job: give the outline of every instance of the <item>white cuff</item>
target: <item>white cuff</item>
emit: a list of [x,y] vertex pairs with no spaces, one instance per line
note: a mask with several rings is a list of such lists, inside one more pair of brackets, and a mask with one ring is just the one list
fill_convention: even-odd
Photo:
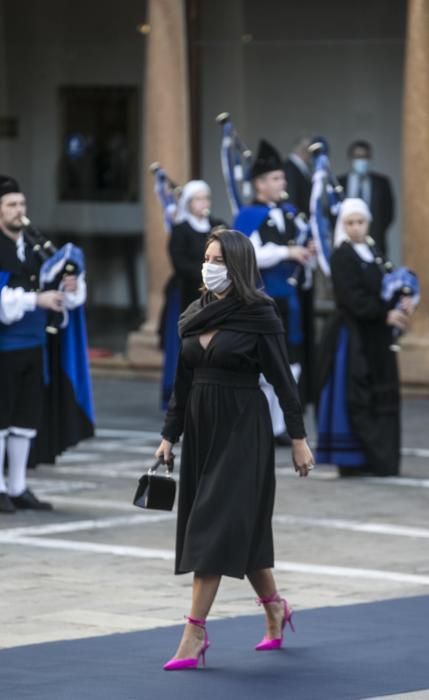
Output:
[[20,321],[26,312],[30,312],[35,310],[37,302],[37,296],[36,292],[26,292],[22,287],[12,288],[5,286],[0,291],[0,321],[7,325]]

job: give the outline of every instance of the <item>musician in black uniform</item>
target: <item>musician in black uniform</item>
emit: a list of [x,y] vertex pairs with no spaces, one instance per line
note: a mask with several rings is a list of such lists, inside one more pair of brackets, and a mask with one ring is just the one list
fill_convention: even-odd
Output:
[[[36,435],[40,424],[43,401],[43,352],[46,341],[47,310],[61,312],[65,309],[73,309],[85,301],[86,289],[83,277],[69,276],[63,280],[62,290],[39,291],[38,286],[41,260],[26,242],[23,230],[23,218],[26,213],[26,200],[17,182],[8,176],[0,176],[0,513],[13,513],[18,509],[51,510],[51,504],[39,500],[27,487],[26,480],[27,463],[32,441]],[[6,452],[8,465],[8,478],[6,479],[4,469]]]
[[[303,370],[306,324],[303,316],[300,290],[287,281],[299,266],[303,266],[299,278],[304,274],[305,264],[310,262],[314,251],[311,243],[309,247],[295,244],[297,210],[295,206],[282,198],[286,185],[281,157],[275,148],[265,140],[261,140],[251,172],[255,198],[253,203],[242,208],[234,223],[235,228],[249,236],[255,250],[257,262],[263,280],[266,293],[275,299],[284,325],[289,358],[294,377],[298,383]],[[284,435],[285,425],[274,390],[263,381],[262,386],[270,406],[274,434],[278,445],[288,444],[288,438]],[[303,390],[303,397],[305,401],[307,391]],[[309,367],[304,367],[308,376]]]

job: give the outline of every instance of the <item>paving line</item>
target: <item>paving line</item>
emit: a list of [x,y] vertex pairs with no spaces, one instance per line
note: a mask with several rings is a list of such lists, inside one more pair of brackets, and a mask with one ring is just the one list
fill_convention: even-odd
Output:
[[[71,475],[86,475],[113,478],[135,478],[140,470],[141,474],[150,467],[152,459],[138,459],[116,462],[106,462],[94,464],[89,463],[84,466],[80,464],[73,465],[61,463],[53,467],[56,474]],[[368,483],[375,485],[425,489],[429,489],[429,479],[421,478],[399,477],[357,477],[353,483]],[[311,474],[310,479],[318,481],[340,481],[334,468],[317,467]],[[276,469],[276,477],[297,478],[296,472],[292,467],[279,465]],[[136,467],[136,472],[126,471],[126,469]],[[136,451],[131,449],[126,451],[131,453]],[[181,455],[177,454],[178,462]],[[175,477],[177,481],[178,476],[176,472]],[[33,483],[37,485],[37,478]]]
[[102,498],[97,499],[63,496],[49,495],[49,499],[53,504],[61,506],[80,507],[91,509],[128,512],[135,509],[131,502],[131,494],[129,501],[118,501]]
[[429,458],[429,449],[427,448],[411,448],[405,447],[401,449],[401,453],[403,456],[420,457],[425,458]]
[[429,586],[429,576],[414,574],[406,574],[397,572],[358,568],[323,565],[275,561],[275,568],[277,571],[297,573],[323,575],[333,577],[357,578],[362,579],[382,580],[400,583],[409,583],[411,584]]
[[125,516],[118,516],[95,519],[91,519],[48,524],[37,526],[29,526],[5,529],[0,531],[0,540],[24,536],[67,533],[85,530],[91,530],[106,529],[119,526],[140,525],[146,523],[156,523],[168,520],[175,520],[175,515],[168,513],[144,513],[143,512]]
[[47,494],[55,491],[59,493],[65,492],[66,493],[70,493],[81,490],[92,490],[99,488],[99,484],[92,481],[61,480],[30,477],[28,481],[29,486],[38,492]]
[[[0,537],[0,543],[27,546],[35,548],[50,549],[96,554],[105,554],[122,557],[157,560],[173,561],[175,557],[174,550],[168,550],[106,544],[79,541],[32,537]],[[403,584],[411,584],[419,586],[429,586],[429,576],[379,570],[323,565],[308,563],[281,561],[275,561],[275,571],[302,574],[312,574],[330,577],[377,580]]]
[[159,431],[144,431],[129,429],[117,429],[101,428],[97,428],[95,432],[96,438],[137,438],[155,440],[161,440],[161,436]]
[[425,489],[429,489],[429,479],[420,478],[398,477],[387,477],[383,478],[379,477],[363,477],[362,481],[366,483],[377,484],[383,484],[392,486],[407,487],[412,487]]
[[420,527],[410,526],[401,526],[389,523],[366,522],[340,519],[318,518],[314,518],[301,516],[283,515],[274,515],[272,522],[287,525],[305,525],[323,528],[358,532],[392,536],[429,539],[429,529]]
[[55,463],[59,465],[65,463],[78,463],[102,459],[103,455],[100,455],[95,452],[81,452],[77,450],[75,451],[66,453],[57,457]]
[[[137,479],[144,472],[148,470],[149,464],[143,464],[141,460],[133,460],[132,462],[115,464],[111,463],[107,464],[101,469],[95,465],[88,465],[84,467],[74,467],[62,466],[58,467],[58,473],[64,475],[84,475],[92,477],[106,477],[116,479]],[[136,467],[132,472],[129,467]]]

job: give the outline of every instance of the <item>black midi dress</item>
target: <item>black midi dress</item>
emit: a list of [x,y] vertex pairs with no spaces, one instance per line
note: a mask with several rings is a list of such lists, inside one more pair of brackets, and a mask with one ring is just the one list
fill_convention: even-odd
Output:
[[[269,301],[246,306],[234,298],[207,303],[198,301],[192,305],[196,311],[182,331],[182,347],[174,390],[162,434],[168,440],[175,443],[183,431],[177,530],[175,573],[193,572],[200,574],[225,575],[240,578],[259,569],[272,567],[274,563],[273,540],[271,523],[275,491],[273,434],[267,401],[257,382],[261,371],[275,388],[292,438],[306,437],[296,385],[290,371],[283,327],[273,305]],[[216,331],[205,350],[200,341],[200,334]]]

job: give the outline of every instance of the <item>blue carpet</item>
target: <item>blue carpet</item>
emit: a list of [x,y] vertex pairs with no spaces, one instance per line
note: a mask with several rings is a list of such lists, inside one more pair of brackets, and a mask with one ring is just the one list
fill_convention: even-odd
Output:
[[0,651],[0,696],[6,700],[234,700],[241,698],[248,700],[282,699],[295,700],[355,700],[383,695],[429,689],[429,595],[367,604],[306,610],[295,614],[296,635],[287,630],[285,649],[275,652],[253,652],[253,646],[263,634],[263,618],[252,616],[210,622],[209,629],[212,646],[207,653],[207,669],[180,673],[165,673],[161,664],[173,654],[180,635],[181,627],[169,628],[12,648]]

